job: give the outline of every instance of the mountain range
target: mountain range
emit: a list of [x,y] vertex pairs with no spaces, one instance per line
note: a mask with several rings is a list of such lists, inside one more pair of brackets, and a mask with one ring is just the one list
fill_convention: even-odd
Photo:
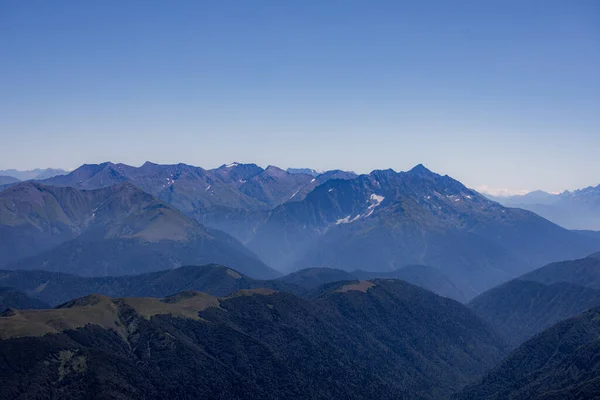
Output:
[[[62,169],[50,168],[44,169],[38,169],[23,171],[16,170],[14,169],[0,170],[0,176],[11,177],[19,181],[34,180],[38,180],[50,178],[54,176],[67,174],[68,172]],[[0,185],[3,185],[2,181],[0,179]],[[6,183],[12,183],[11,181]]]
[[438,175],[420,165],[407,172],[379,171],[346,180],[332,179],[318,186],[301,201],[285,203],[271,210],[265,224],[257,229],[255,235],[246,243],[263,261],[282,270],[293,270],[312,267],[325,267],[347,270],[390,271],[412,264],[423,264],[436,267],[457,284],[467,297],[471,297],[497,284],[552,261],[580,257],[598,250],[597,238],[583,236],[560,227],[528,211],[503,207],[447,176]]
[[160,165],[148,162],[139,167],[107,162],[102,164],[92,165],[84,165],[68,174],[44,180],[44,184],[56,186],[67,186],[84,189],[95,189],[107,187],[120,182],[130,182],[145,191],[168,203],[207,226],[222,230],[243,241],[247,240],[258,225],[262,224],[267,215],[266,211],[295,197],[296,201],[302,199],[315,185],[333,177],[339,178],[345,176],[354,177],[353,173],[345,173],[341,171],[329,171],[318,177],[303,173],[290,173],[274,166],[270,166],[264,169],[254,164],[232,163],[210,170],[184,164],[170,165]]
[[529,210],[555,223],[568,229],[587,230],[600,230],[600,185],[595,187],[591,186],[583,189],[572,191],[565,191],[559,194],[553,194],[538,190],[524,195],[501,197],[487,196],[508,207],[515,207]]
[[68,187],[57,187],[28,182],[16,185],[0,193],[0,264],[11,269],[40,269],[78,274],[84,276],[126,275],[167,269],[183,265],[215,263],[226,264],[257,277],[272,277],[278,274],[262,262],[239,242],[225,233],[205,227],[172,207],[129,183],[122,183],[96,190],[80,190]]
[[466,385],[480,378],[506,355],[504,344],[477,316],[461,304],[400,281],[374,280],[333,284],[317,298],[310,300],[268,289],[245,290],[221,299],[191,290],[164,298],[113,298],[93,294],[48,310],[7,310],[0,315],[0,380],[0,398],[16,398],[27,388],[27,396],[57,398],[68,393],[69,399],[98,398],[157,399],[174,398],[281,399],[285,398],[344,399],[446,399]]
[[[264,169],[254,164],[231,163],[209,170],[184,164],[160,165],[148,162],[140,167],[108,163],[84,165],[67,174],[35,182],[15,185],[0,193],[0,201],[6,205],[0,210],[1,266],[13,269],[25,268],[58,270],[91,276],[141,273],[189,264],[222,263],[254,277],[275,277],[273,270],[291,272],[309,268],[333,268],[347,271],[392,272],[409,265],[425,265],[441,272],[463,294],[454,298],[469,299],[496,285],[553,261],[582,257],[600,249],[600,236],[566,230],[528,211],[503,207],[447,176],[441,176],[420,165],[409,171],[377,170],[365,175],[336,170],[315,175],[301,171],[288,172],[272,165]],[[51,193],[40,203],[40,192],[78,193],[87,193],[83,198],[108,196],[111,191],[126,187],[135,192],[146,205],[132,213],[125,212],[137,201],[115,193],[121,203],[113,208],[102,207],[99,213],[87,206],[79,211],[60,212]],[[27,211],[17,218],[12,207],[15,196]],[[80,207],[79,202],[68,200],[69,207]]]

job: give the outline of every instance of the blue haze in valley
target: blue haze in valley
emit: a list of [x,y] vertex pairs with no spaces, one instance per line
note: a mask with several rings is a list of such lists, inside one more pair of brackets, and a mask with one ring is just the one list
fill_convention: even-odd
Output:
[[73,167],[110,160],[139,166],[146,160],[162,163],[184,162],[208,168],[232,161],[323,169],[340,168],[363,172],[378,168],[405,170],[421,162],[434,171],[453,176],[473,188],[516,191],[525,189],[564,190],[600,184],[600,2],[594,1],[261,1],[103,1],[99,2],[6,0],[0,6],[0,168]]

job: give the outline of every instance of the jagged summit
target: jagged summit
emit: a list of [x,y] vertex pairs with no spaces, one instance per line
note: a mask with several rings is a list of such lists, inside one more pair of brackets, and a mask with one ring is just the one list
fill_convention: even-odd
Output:
[[427,168],[422,164],[419,164],[415,166],[410,170],[408,172],[412,174],[423,175],[430,175],[434,174],[432,171]]

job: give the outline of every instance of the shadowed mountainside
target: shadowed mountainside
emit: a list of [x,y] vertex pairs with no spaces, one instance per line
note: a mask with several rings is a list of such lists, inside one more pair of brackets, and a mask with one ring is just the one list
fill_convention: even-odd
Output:
[[478,383],[467,388],[459,395],[454,398],[457,400],[560,400],[564,399],[577,400],[597,399],[600,391],[600,309],[596,308],[575,317],[552,326],[523,344],[505,360]]
[[583,259],[553,263],[490,290],[472,300],[468,306],[498,331],[514,348],[544,329],[593,307],[600,306],[600,260],[596,254]]
[[[311,302],[292,295],[265,289],[238,292],[226,298],[218,298],[196,292],[185,292],[164,299],[146,298],[112,299],[96,295],[72,301],[53,310],[35,311],[7,311],[0,318],[0,331],[5,339],[0,341],[0,357],[8,362],[0,364],[0,398],[15,398],[25,386],[30,396],[55,396],[67,392],[74,399],[96,396],[155,399],[191,397],[241,399],[285,398],[346,399],[442,399],[481,376],[505,354],[504,347],[491,330],[464,306],[401,281],[376,280],[338,285]],[[31,351],[24,355],[19,350],[25,346]]]

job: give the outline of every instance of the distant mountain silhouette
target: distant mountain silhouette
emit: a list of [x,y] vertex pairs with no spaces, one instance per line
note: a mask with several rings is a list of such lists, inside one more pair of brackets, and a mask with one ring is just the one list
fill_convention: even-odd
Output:
[[14,184],[15,184],[21,181],[20,180],[11,176],[8,176],[0,175],[0,187],[2,186]]
[[67,174],[68,172],[64,170],[60,169],[50,168],[45,169],[38,169],[23,171],[12,169],[4,170],[0,170],[0,176],[7,176],[15,178],[19,181],[33,180],[37,180],[50,178],[54,176]]
[[545,218],[559,225],[569,229],[590,230],[600,230],[600,185],[593,187],[591,186],[583,189],[572,191],[568,191],[558,194],[552,194],[541,191],[532,192],[525,195],[502,197],[491,197],[495,200],[506,206],[526,209],[536,213]]
[[311,175],[315,177],[323,173],[323,171],[319,171],[314,169],[308,168],[289,168],[286,170],[288,173],[295,174],[306,174]]
[[26,294],[15,289],[11,287],[0,287],[0,312],[1,312],[8,308],[19,309],[38,309],[51,308],[48,304],[44,302],[26,295]]

